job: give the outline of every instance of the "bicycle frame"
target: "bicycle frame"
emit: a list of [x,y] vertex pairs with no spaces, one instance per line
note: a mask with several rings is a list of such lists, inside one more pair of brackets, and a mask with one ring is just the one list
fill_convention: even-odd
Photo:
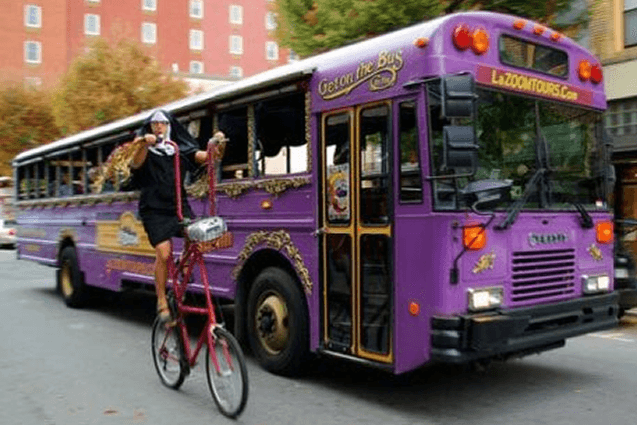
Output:
[[[181,316],[188,314],[208,315],[208,319],[198,339],[195,349],[191,351],[190,337],[184,320],[177,320],[184,349],[184,354],[190,367],[194,366],[199,353],[205,342],[211,349],[214,345],[214,327],[219,326],[214,307],[208,279],[203,258],[203,250],[200,242],[191,241],[184,230],[185,248],[185,255],[183,251],[177,268],[174,263],[171,249],[168,265],[168,272],[169,276],[168,283],[172,283],[177,309],[177,313]],[[208,157],[207,169],[209,178],[209,215],[216,216],[215,187],[216,174],[214,163],[223,155],[224,141],[215,143],[214,139],[209,142],[207,147]],[[184,304],[184,297],[195,266],[199,266],[206,302],[206,307],[197,307]],[[179,147],[175,142],[166,141],[175,148],[174,162],[177,211],[177,216],[185,231],[182,201],[180,164]],[[232,359],[229,353],[227,345],[223,343],[223,352],[229,365],[232,365]],[[215,355],[210,356],[217,373],[220,373],[220,367]],[[182,271],[183,279],[179,279],[180,271]]]

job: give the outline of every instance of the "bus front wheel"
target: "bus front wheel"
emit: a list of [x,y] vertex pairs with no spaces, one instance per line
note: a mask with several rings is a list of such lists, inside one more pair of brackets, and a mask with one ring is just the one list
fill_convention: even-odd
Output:
[[62,251],[60,257],[60,268],[57,277],[58,278],[57,285],[67,306],[75,308],[81,307],[85,305],[88,299],[88,289],[84,283],[77,259],[77,255],[75,249],[70,246],[66,246]]
[[250,290],[248,298],[248,337],[252,351],[265,369],[274,373],[289,376],[299,374],[308,355],[309,349],[308,315],[304,296],[298,285],[290,274],[278,267],[269,267],[259,273]]

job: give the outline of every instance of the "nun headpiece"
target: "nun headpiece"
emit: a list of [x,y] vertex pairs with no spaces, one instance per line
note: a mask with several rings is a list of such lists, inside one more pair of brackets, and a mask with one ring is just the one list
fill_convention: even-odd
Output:
[[[166,140],[172,141],[178,144],[180,149],[180,153],[188,159],[193,164],[188,164],[192,167],[194,163],[194,155],[198,148],[198,143],[188,132],[180,122],[174,118],[170,112],[161,109],[157,109],[148,116],[143,125],[137,132],[138,135],[153,133],[150,124],[153,122],[163,122],[167,124]],[[171,145],[165,144],[165,140],[162,140],[150,148],[154,153],[161,155],[174,155],[174,149]]]

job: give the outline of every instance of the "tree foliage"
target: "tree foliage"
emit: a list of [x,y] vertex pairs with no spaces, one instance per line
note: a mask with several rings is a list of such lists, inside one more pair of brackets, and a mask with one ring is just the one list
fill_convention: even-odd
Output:
[[337,47],[352,41],[356,41],[442,15],[460,11],[477,9],[501,12],[536,20],[559,30],[568,30],[579,28],[587,22],[587,12],[577,13],[566,20],[560,19],[572,9],[573,0],[410,0],[276,0],[279,24],[277,31],[277,36],[281,45],[290,48],[303,57]]
[[57,125],[64,134],[70,134],[130,115],[184,97],[187,93],[187,84],[180,80],[176,80],[162,71],[156,61],[144,51],[140,45],[128,39],[122,39],[112,44],[102,39],[98,39],[89,46],[86,54],[79,57],[73,62],[56,92],[53,103],[53,109]]
[[0,175],[12,176],[11,161],[19,152],[57,139],[60,135],[53,116],[49,93],[25,87],[18,84],[6,84],[0,91]]

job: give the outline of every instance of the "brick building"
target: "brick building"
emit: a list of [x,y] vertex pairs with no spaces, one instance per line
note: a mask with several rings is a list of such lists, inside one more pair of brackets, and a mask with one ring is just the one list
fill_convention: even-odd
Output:
[[222,82],[252,75],[287,62],[290,56],[289,52],[279,49],[273,34],[276,24],[272,0],[18,0],[3,2],[0,18],[0,38],[4,47],[0,50],[0,70],[3,79],[24,80],[27,84],[53,86],[67,69],[73,58],[84,50],[87,41],[94,37],[114,38],[123,36],[139,40],[165,69],[204,83]]
[[[605,115],[605,124],[614,141],[613,161],[616,168],[617,180],[614,203],[616,216],[620,218],[637,218],[637,0],[601,0],[590,2],[592,10],[590,28],[590,48],[600,59],[603,66],[606,92],[609,107]],[[637,238],[629,236],[633,251],[637,254]]]

